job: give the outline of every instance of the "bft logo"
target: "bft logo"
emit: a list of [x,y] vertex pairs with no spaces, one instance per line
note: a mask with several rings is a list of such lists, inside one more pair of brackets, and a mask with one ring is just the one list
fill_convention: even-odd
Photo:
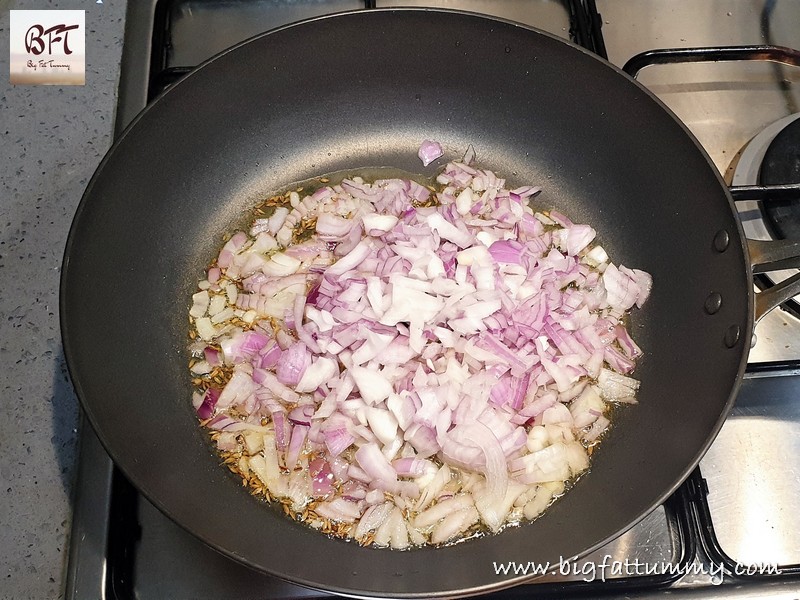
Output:
[[[53,45],[60,43],[65,55],[70,55],[73,53],[68,44],[69,31],[79,29],[80,26],[76,24],[72,25],[60,24],[56,25],[45,30],[42,25],[37,24],[30,27],[27,32],[25,38],[25,45],[27,52],[36,55],[40,55],[47,49],[48,54],[53,54]],[[46,46],[44,36],[47,36],[46,41]]]
[[85,85],[85,10],[12,10],[10,28],[10,82],[15,85],[34,85],[39,84],[62,85]]

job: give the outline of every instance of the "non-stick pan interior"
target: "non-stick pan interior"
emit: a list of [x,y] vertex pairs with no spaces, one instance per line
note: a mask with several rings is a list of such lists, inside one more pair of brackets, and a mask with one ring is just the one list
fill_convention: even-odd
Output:
[[[736,386],[751,329],[748,270],[730,200],[712,165],[683,127],[650,95],[611,66],[555,38],[520,26],[471,15],[438,11],[398,10],[354,13],[307,22],[259,37],[213,60],[175,86],[144,113],[109,153],[92,181],[77,214],[64,260],[62,318],[65,349],[73,380],[85,410],[112,457],[141,491],[178,523],[235,559],[302,584],[360,596],[466,595],[509,585],[521,577],[495,575],[494,562],[551,562],[587,551],[621,532],[663,500],[689,472],[718,430]],[[334,171],[386,165],[429,176],[448,159],[458,159],[472,143],[480,163],[516,183],[542,185],[538,203],[592,225],[615,262],[649,271],[655,280],[652,297],[632,318],[632,332],[646,353],[635,374],[642,382],[639,405],[626,408],[587,475],[537,522],[450,547],[396,552],[334,540],[292,522],[255,499],[219,463],[192,413],[187,365],[187,311],[196,282],[234,222],[257,200],[291,182]],[[442,142],[446,157],[424,170],[415,153],[425,138]],[[703,308],[711,291],[722,295],[722,308],[711,316]],[[715,250],[714,236],[724,229],[732,240],[726,251]],[[742,333],[733,349],[724,345],[725,332],[735,325]]]

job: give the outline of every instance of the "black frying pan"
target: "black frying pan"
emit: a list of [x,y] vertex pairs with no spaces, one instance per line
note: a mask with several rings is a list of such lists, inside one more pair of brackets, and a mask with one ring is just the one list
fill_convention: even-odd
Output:
[[[618,535],[660,504],[694,468],[722,424],[742,375],[754,321],[751,266],[729,193],[711,162],[687,130],[653,96],[609,64],[550,35],[509,23],[468,14],[429,10],[378,10],[318,19],[265,34],[219,56],[185,78],[142,113],[108,153],[88,187],[73,223],[64,259],[61,300],[63,342],[73,382],[87,414],[113,459],[143,494],[179,524],[224,553],[251,566],[304,585],[357,596],[407,596],[468,595],[517,584],[524,578],[495,575],[493,561],[552,561],[589,552]],[[595,227],[613,260],[651,272],[655,281],[651,299],[632,319],[632,332],[646,353],[635,373],[642,382],[638,406],[624,410],[588,474],[538,521],[501,533],[449,547],[396,552],[330,539],[290,520],[251,496],[220,463],[191,409],[187,346],[187,309],[199,275],[219,248],[221,238],[255,201],[291,182],[334,171],[370,166],[389,166],[428,175],[451,158],[459,158],[470,143],[477,149],[479,163],[518,184],[537,183],[545,188],[536,201]],[[423,170],[415,152],[425,137],[443,142],[446,158]],[[706,301],[713,292],[723,299],[717,311]]]

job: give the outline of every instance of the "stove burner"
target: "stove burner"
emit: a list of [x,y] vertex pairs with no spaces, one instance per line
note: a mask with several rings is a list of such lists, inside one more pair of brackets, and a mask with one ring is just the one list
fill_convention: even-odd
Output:
[[[795,120],[784,128],[774,139],[767,149],[762,164],[759,178],[761,185],[800,183],[800,120]],[[785,200],[771,201],[763,205],[763,210],[768,224],[778,239],[800,240],[800,198],[792,198]]]
[[[798,152],[800,148],[800,112],[782,118],[767,126],[744,147],[734,171],[731,184],[735,186],[800,182],[800,169],[795,169],[794,175],[789,175],[784,171],[771,171],[789,154],[786,150],[787,146],[778,143],[778,138],[785,136],[790,140],[794,139],[794,160],[789,162],[797,162]],[[800,239],[800,200],[792,199],[788,201],[773,201],[769,202],[751,201],[737,202],[737,207],[744,232],[747,239],[768,240],[786,236],[787,239]],[[761,290],[781,282],[795,274],[797,270],[782,270],[756,276],[756,283]],[[784,304],[783,308],[795,317],[800,318],[800,295]],[[794,218],[767,214],[767,206],[771,206],[773,211],[782,206],[785,212],[792,211]],[[775,223],[794,223],[794,233],[780,229]],[[768,151],[773,158],[766,159]],[[782,133],[787,130],[794,133]]]

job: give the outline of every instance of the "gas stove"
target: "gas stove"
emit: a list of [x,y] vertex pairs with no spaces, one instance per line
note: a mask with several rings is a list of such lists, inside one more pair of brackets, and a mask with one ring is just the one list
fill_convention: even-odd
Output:
[[[625,68],[665,102],[696,136],[730,185],[740,187],[737,205],[748,237],[755,239],[800,239],[800,198],[784,191],[753,190],[759,186],[800,183],[800,69],[764,59],[764,50],[661,54],[653,49],[771,45],[800,48],[800,4],[794,0],[630,0],[404,0],[143,0],[129,2],[116,119],[117,136],[146,104],[196,66],[223,49],[269,29],[306,18],[346,10],[409,6],[449,8],[484,13],[524,23],[573,41]],[[797,598],[800,593],[800,375],[800,297],[765,317],[758,325],[745,379],[730,417],[701,464],[669,500],[621,537],[578,563],[551,565],[548,573],[532,582],[492,596],[500,598],[624,596],[628,598],[654,597],[668,589],[671,597]],[[264,598],[325,597],[325,593],[298,587],[251,570],[220,555],[171,522],[141,496],[115,467],[87,423],[82,428],[66,593],[67,598]],[[754,281],[759,290],[796,274],[788,269]],[[732,53],[743,60],[722,60]]]

